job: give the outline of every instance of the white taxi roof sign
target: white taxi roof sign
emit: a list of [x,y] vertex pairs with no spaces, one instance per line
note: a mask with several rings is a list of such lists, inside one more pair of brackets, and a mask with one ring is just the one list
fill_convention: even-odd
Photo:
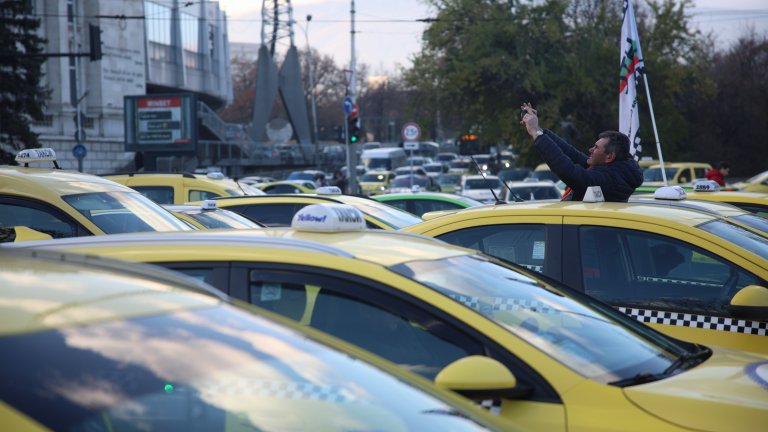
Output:
[[291,225],[292,228],[305,231],[335,232],[366,229],[366,223],[362,212],[355,207],[350,205],[334,203],[324,203],[305,206],[294,215]]
[[202,210],[213,210],[217,209],[217,202],[214,200],[204,200],[201,205]]
[[600,186],[592,186],[588,187],[582,200],[582,202],[604,202],[605,200]]
[[342,192],[340,188],[336,186],[323,186],[316,189],[316,194],[323,195],[340,195],[343,193]]
[[207,173],[206,177],[210,179],[219,180],[225,179],[226,178],[224,174],[221,172],[217,172],[219,171],[215,172],[211,172]]
[[677,185],[669,186],[660,187],[654,191],[654,199],[671,200],[677,200],[675,201],[683,200],[687,198],[687,194],[682,186]]
[[695,192],[716,192],[720,190],[720,185],[716,181],[710,180],[698,180],[694,182],[693,188]]
[[38,149],[28,149],[22,150],[17,153],[15,157],[16,162],[25,164],[35,162],[57,162],[55,151],[51,148],[40,148]]

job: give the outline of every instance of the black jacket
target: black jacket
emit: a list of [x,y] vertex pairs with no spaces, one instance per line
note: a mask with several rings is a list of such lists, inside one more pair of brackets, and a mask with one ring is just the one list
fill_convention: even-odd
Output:
[[563,182],[573,189],[573,201],[581,201],[588,187],[593,186],[600,186],[605,200],[613,202],[626,202],[637,187],[641,185],[643,181],[642,173],[638,164],[634,159],[618,160],[606,165],[589,168],[587,164],[588,155],[579,151],[549,130],[544,130],[544,134],[536,138],[534,146],[554,173],[558,175]]

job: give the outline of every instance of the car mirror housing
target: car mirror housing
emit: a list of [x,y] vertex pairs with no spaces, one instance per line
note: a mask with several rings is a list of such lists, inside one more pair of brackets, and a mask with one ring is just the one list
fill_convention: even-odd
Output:
[[476,355],[462,358],[451,363],[441,370],[435,378],[435,383],[440,387],[452,390],[468,398],[478,400],[500,398],[519,398],[529,394],[531,389],[518,386],[515,376],[502,364],[498,361],[488,357]]
[[734,316],[751,319],[768,320],[768,288],[757,285],[748,285],[737,292],[730,301],[729,309]]

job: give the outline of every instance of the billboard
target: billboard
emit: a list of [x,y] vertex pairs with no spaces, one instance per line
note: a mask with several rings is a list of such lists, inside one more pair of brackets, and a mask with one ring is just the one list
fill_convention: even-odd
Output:
[[197,143],[197,131],[196,112],[197,102],[194,94],[159,94],[155,95],[124,96],[125,116],[125,151],[170,151],[175,152],[184,151],[195,152]]

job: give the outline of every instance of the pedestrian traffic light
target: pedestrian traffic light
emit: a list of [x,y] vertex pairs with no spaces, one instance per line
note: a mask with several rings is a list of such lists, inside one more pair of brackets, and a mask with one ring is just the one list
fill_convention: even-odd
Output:
[[96,61],[102,59],[101,32],[100,26],[89,24],[89,46],[90,50],[89,55],[89,59],[92,61]]
[[359,118],[355,112],[348,117],[348,123],[349,143],[354,144],[360,141],[361,137],[360,125]]

